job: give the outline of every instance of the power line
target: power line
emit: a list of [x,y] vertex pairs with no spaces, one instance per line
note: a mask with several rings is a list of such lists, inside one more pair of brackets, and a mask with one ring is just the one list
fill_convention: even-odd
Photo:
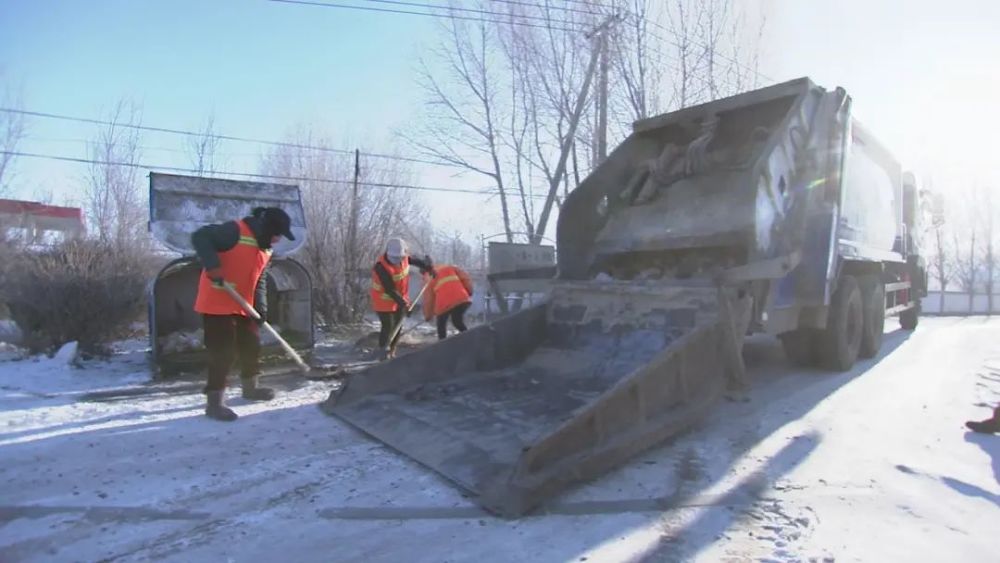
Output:
[[[297,176],[214,170],[200,170],[189,168],[103,160],[15,151],[0,151],[2,155],[60,161],[84,164],[91,164],[157,170],[219,176],[237,176],[264,179],[303,182],[312,182],[349,185],[354,183],[350,180]],[[461,193],[488,196],[497,195],[492,193],[478,190],[455,188],[441,188],[426,186],[390,183],[362,181],[358,183],[370,187],[451,193]],[[528,196],[537,198],[543,196]]]
[[[31,136],[23,138],[23,142],[53,143],[74,144],[90,145],[94,144],[94,140],[84,139],[58,138]],[[158,146],[146,145],[137,145],[136,148],[141,151],[162,152],[191,155],[191,150]],[[257,157],[260,153],[240,152],[215,152],[214,157]]]
[[[340,4],[334,4],[327,2],[322,2],[306,0],[268,0],[272,2],[332,8],[349,9],[365,11],[400,14],[415,15],[438,18],[463,20],[490,23],[515,25],[574,33],[582,33],[582,29],[567,28],[550,25],[543,25],[507,20],[495,20],[479,17],[465,16],[454,14],[445,14],[386,8]],[[508,14],[485,12],[489,15],[508,18]],[[572,22],[557,22],[569,25],[578,25]],[[387,3],[391,0],[379,0]]]
[[522,6],[547,10],[549,9],[567,12],[598,16],[605,15],[600,12],[562,6],[544,6],[534,2],[514,0],[489,0],[493,3],[499,3]]
[[586,0],[563,0],[565,3],[583,5],[590,7],[595,7],[599,9],[608,9],[612,7],[600,3],[596,1]]
[[[11,113],[37,117],[101,125],[116,126],[139,130],[197,137],[205,136],[205,132],[199,132],[176,129],[115,122],[100,119],[71,116],[67,115],[0,107],[0,112]],[[219,134],[210,134],[211,137],[223,140],[252,143],[290,148],[297,148],[331,153],[353,155],[353,150],[260,139]],[[435,165],[446,167],[446,163],[409,157],[375,153],[362,152],[362,156]]]
[[[754,73],[758,78],[762,78],[770,82],[775,82],[774,79],[743,63],[735,59],[729,57],[721,53],[715,53],[715,55],[724,60]],[[672,35],[677,39],[681,39],[681,35],[676,31],[672,30],[652,19],[646,20],[656,27]],[[651,32],[649,33],[664,43],[672,45],[678,48],[682,47],[679,43],[666,40],[660,35]],[[691,41],[696,45],[705,49],[709,48],[708,44]],[[631,17],[638,19],[637,15],[632,12]]]
[[[554,22],[569,25],[588,25],[580,23],[562,20],[556,20],[547,17],[521,14],[507,14],[500,12],[496,12],[474,8],[467,8],[455,6],[447,6],[421,3],[398,0],[357,0],[372,3],[415,7],[419,7],[433,10],[438,9],[447,11],[449,18],[455,11],[507,18],[514,17],[521,19],[525,19],[541,21],[548,23]],[[520,22],[504,22],[507,23],[516,23],[520,24]]]

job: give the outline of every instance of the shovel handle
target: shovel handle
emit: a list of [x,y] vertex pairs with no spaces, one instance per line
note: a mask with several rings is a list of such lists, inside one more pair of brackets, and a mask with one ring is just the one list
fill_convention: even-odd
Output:
[[[423,285],[423,286],[417,296],[407,309],[407,313],[412,312],[415,307],[430,284],[431,283],[427,283]],[[393,332],[388,340],[388,346],[392,347],[392,343],[402,328],[403,323],[401,319],[401,321],[395,328]]]
[[[304,373],[308,373],[311,368],[277,331],[267,322],[264,321],[260,323],[277,341],[285,351]],[[222,287],[241,307],[251,318],[257,321],[261,321],[261,315],[230,285],[223,282]]]

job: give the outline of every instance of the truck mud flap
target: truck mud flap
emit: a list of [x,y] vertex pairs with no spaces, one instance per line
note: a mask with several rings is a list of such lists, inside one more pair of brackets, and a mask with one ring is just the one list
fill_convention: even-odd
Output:
[[466,332],[396,360],[385,362],[352,376],[320,406],[325,411],[435,471],[467,491],[487,510],[510,518],[524,514],[573,483],[594,478],[648,448],[688,428],[710,409],[728,386],[741,380],[739,353],[743,332],[740,321],[748,309],[747,300],[728,296],[720,307],[720,289],[703,285],[562,282],[554,288],[549,302]]

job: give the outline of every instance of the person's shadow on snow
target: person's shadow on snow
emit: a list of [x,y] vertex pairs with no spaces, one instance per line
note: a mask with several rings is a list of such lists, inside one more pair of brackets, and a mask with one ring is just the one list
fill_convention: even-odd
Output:
[[[972,432],[967,432],[964,441],[977,445],[990,456],[995,480],[1000,485],[1000,437]],[[956,491],[964,495],[984,498],[1000,506],[1000,495],[985,490],[978,486],[967,483],[961,480],[948,477],[941,477],[941,481]]]
[[966,433],[965,437],[965,441],[976,445],[991,457],[994,477],[998,484],[1000,484],[1000,436],[976,433],[971,431]]

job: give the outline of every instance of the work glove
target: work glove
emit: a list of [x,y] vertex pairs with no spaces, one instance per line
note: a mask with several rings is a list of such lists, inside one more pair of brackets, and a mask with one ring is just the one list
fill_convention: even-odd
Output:
[[406,310],[408,306],[408,305],[404,299],[400,297],[396,297],[395,301],[398,307],[402,310]]
[[424,255],[422,259],[426,266],[425,270],[421,273],[429,274],[432,278],[436,278],[437,275],[433,265],[433,261],[429,255]]
[[216,285],[222,286],[225,282],[223,273],[221,268],[217,267],[218,268],[206,269],[205,272],[207,277]]
[[266,312],[262,312],[258,310],[257,311],[259,318],[255,319],[251,318],[258,326],[262,326],[266,321],[267,319]]

